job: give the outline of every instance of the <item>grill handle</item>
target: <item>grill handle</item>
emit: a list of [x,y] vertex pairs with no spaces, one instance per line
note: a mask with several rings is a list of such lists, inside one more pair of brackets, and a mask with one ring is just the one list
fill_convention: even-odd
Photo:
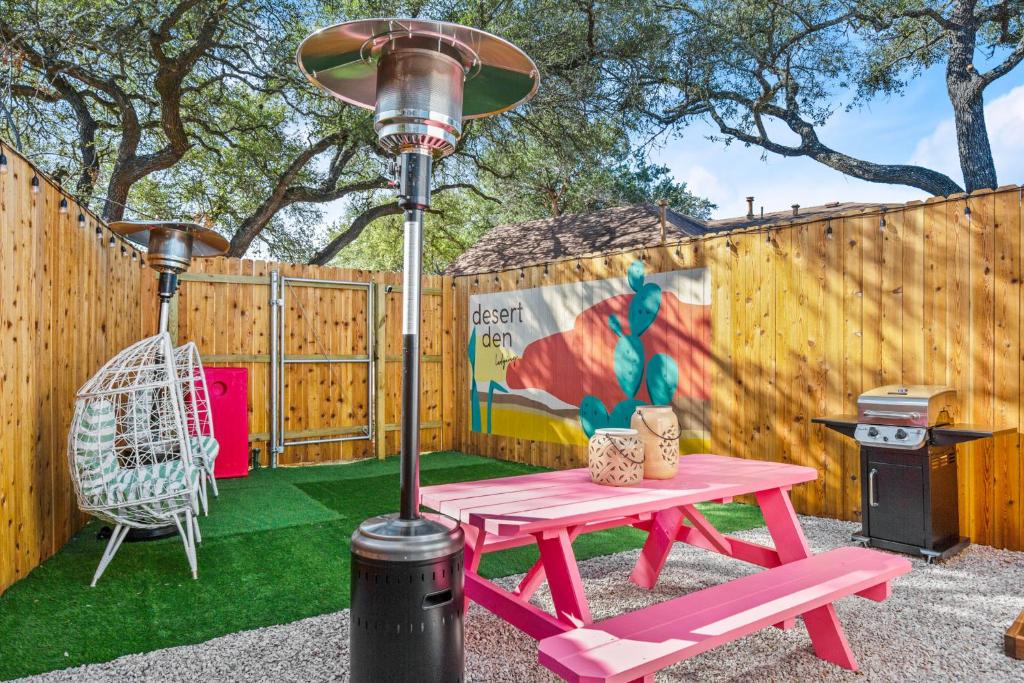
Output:
[[869,471],[868,478],[868,491],[869,507],[878,507],[878,503],[876,498],[875,483],[876,476],[878,471],[874,467]]
[[867,417],[875,417],[892,419],[911,420],[916,420],[920,418],[920,413],[916,412],[885,411],[879,410],[865,409],[862,414]]

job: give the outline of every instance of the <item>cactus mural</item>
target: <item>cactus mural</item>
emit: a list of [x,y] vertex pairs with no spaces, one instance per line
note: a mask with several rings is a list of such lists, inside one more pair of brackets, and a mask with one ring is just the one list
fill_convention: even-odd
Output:
[[464,358],[470,375],[463,386],[469,394],[466,421],[473,432],[541,442],[584,445],[598,427],[628,425],[637,406],[646,404],[673,405],[681,422],[683,452],[706,452],[710,393],[710,275],[707,269],[688,269],[651,273],[644,262],[629,260],[616,277],[472,294],[468,300]]
[[579,414],[581,425],[588,438],[600,427],[628,427],[635,408],[646,403],[636,398],[645,376],[648,394],[653,404],[660,405],[670,404],[677,388],[679,375],[678,367],[674,359],[666,354],[658,353],[647,360],[642,336],[657,318],[662,302],[662,288],[655,283],[645,283],[644,263],[638,259],[628,269],[627,280],[634,293],[628,307],[628,334],[615,314],[609,316],[608,325],[618,338],[614,353],[614,373],[625,397],[609,411],[601,400],[594,396],[585,396],[580,404]]

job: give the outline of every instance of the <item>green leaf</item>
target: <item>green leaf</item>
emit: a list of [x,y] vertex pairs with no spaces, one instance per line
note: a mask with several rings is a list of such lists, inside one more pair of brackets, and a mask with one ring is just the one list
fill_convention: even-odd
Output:
[[629,317],[630,333],[637,336],[642,335],[655,320],[659,312],[662,298],[662,290],[660,286],[649,282],[643,286],[632,299],[629,306]]
[[638,293],[643,286],[645,277],[644,274],[645,267],[643,262],[639,260],[635,260],[630,266],[627,273],[627,278],[631,288]]
[[644,346],[638,336],[621,336],[616,346],[614,360],[614,370],[620,386],[627,397],[635,396],[640,386],[644,368]]
[[652,404],[659,405],[670,405],[677,389],[679,371],[675,360],[667,354],[654,354],[648,363],[646,370],[646,384]]
[[588,438],[592,437],[597,429],[608,427],[609,416],[606,408],[601,400],[591,395],[586,395],[583,399],[580,406],[579,413],[582,428]]

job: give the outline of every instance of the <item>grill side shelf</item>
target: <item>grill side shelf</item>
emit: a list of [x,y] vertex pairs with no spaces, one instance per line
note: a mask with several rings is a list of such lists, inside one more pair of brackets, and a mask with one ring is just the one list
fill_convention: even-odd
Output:
[[837,416],[813,417],[811,423],[821,424],[842,434],[852,438],[858,424],[857,415],[835,415]]
[[950,445],[1013,433],[1015,429],[1011,427],[993,428],[989,426],[961,423],[957,423],[935,427],[931,430],[932,436],[932,443],[939,446]]

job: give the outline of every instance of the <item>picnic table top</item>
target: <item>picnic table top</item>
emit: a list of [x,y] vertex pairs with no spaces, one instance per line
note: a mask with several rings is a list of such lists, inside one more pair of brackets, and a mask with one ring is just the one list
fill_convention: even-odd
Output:
[[587,468],[545,472],[511,477],[424,487],[421,491],[422,505],[498,536],[515,536],[625,516],[657,512],[668,508],[720,500],[771,489],[786,488],[818,478],[814,468],[781,463],[737,458],[711,454],[694,454],[681,457],[677,476],[667,480],[644,480],[637,486],[621,487],[599,485],[592,482]]

